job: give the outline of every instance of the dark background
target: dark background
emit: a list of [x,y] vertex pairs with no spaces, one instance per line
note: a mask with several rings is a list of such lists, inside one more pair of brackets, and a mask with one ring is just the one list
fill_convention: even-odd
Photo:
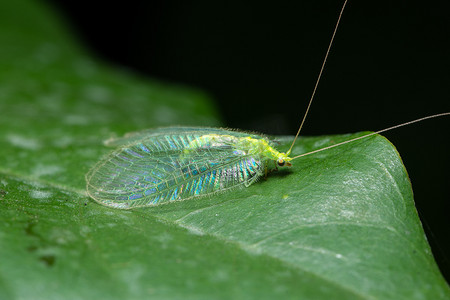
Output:
[[[197,87],[209,92],[216,101],[226,126],[272,134],[295,134],[305,109],[343,1],[318,0],[285,2],[265,1],[152,1],[98,2],[81,0],[73,1],[46,0],[63,13],[78,36],[97,57],[139,72],[147,76]],[[450,111],[450,4],[448,0],[416,1],[349,1],[313,105],[302,135],[336,134],[380,129],[431,114]],[[450,244],[449,239],[450,217],[450,145],[449,140],[450,116],[398,129],[385,134],[396,146],[401,154],[412,181],[417,208],[438,264],[449,282],[450,276]]]

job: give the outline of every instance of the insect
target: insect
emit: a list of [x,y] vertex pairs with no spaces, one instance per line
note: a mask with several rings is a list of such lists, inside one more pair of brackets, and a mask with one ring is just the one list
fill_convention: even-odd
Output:
[[241,132],[214,128],[182,127],[170,127],[147,131],[146,138],[134,140],[132,135],[121,142],[127,143],[129,138],[134,141],[112,153],[103,161],[93,168],[87,176],[87,190],[89,195],[100,203],[119,208],[126,208],[155,205],[171,201],[188,199],[199,196],[211,194],[242,185],[249,186],[263,176],[268,167],[269,161],[275,161],[278,166],[289,165],[291,159],[287,154],[279,152],[271,146],[270,141],[264,137]]
[[224,191],[241,186],[249,186],[265,175],[269,170],[279,167],[290,166],[295,159],[386,131],[420,121],[450,114],[446,113],[426,117],[385,129],[311,152],[291,157],[291,151],[304,123],[313,99],[340,20],[347,1],[345,1],[340,14],[307,109],[295,138],[289,150],[285,153],[276,150],[273,143],[264,136],[237,131],[217,128],[187,127],[172,127],[147,130],[132,134],[120,139],[110,141],[109,144],[120,147],[95,165],[86,176],[88,194],[95,200],[104,205],[124,209],[146,206],[153,206],[174,201],[185,200]]

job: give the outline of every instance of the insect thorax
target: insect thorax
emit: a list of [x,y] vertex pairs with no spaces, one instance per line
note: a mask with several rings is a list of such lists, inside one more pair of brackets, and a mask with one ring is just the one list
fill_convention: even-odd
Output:
[[282,159],[289,162],[290,158],[285,153],[281,153],[275,149],[270,145],[269,141],[263,138],[254,138],[249,136],[245,137],[239,137],[230,135],[208,134],[199,137],[190,143],[188,147],[185,150],[185,154],[196,149],[206,147],[219,147],[223,145],[227,145],[233,147],[237,152],[244,153],[247,155],[252,155],[259,156],[265,160],[277,160]]

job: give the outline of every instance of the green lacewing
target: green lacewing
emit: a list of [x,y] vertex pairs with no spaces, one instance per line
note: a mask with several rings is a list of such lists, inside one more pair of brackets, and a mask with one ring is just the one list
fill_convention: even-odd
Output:
[[272,168],[290,166],[293,159],[335,147],[398,127],[428,119],[450,114],[444,113],[415,120],[330,146],[290,158],[290,150],[286,153],[277,151],[270,140],[264,136],[226,129],[201,127],[170,127],[147,130],[109,141],[109,145],[122,145],[94,166],[86,176],[88,195],[103,205],[124,209],[146,206],[152,206],[173,201],[187,200],[195,197],[204,196],[242,186],[248,187],[262,177],[271,168],[270,163],[274,163]]
[[288,165],[291,158],[273,148],[271,142],[265,137],[237,131],[215,128],[189,127],[170,127],[144,131],[121,139],[111,141],[112,143],[125,145],[109,155],[95,166],[87,175],[87,191],[91,197],[102,204],[118,208],[127,208],[156,205],[172,201],[189,199],[194,197],[203,196],[240,186],[249,186],[263,176],[270,160],[276,160],[279,166]]
[[273,143],[265,136],[232,130],[217,128],[195,127],[172,127],[152,129],[129,134],[122,138],[111,140],[107,144],[119,147],[95,165],[86,176],[88,195],[99,203],[116,208],[126,209],[147,206],[153,206],[174,201],[184,200],[213,194],[242,186],[248,187],[262,177],[272,168],[290,166],[293,159],[332,148],[396,128],[425,120],[450,114],[446,113],[425,117],[368,134],[363,136],[297,156],[291,157],[291,151],[301,130],[313,99],[340,20],[347,1],[345,1],[341,11],[303,120],[289,150],[285,153],[276,150]]

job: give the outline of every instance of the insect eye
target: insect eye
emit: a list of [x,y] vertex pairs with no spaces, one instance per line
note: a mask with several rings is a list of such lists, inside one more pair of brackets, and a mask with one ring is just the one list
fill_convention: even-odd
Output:
[[283,159],[279,159],[277,162],[278,166],[282,167],[285,166],[285,162],[286,163]]

